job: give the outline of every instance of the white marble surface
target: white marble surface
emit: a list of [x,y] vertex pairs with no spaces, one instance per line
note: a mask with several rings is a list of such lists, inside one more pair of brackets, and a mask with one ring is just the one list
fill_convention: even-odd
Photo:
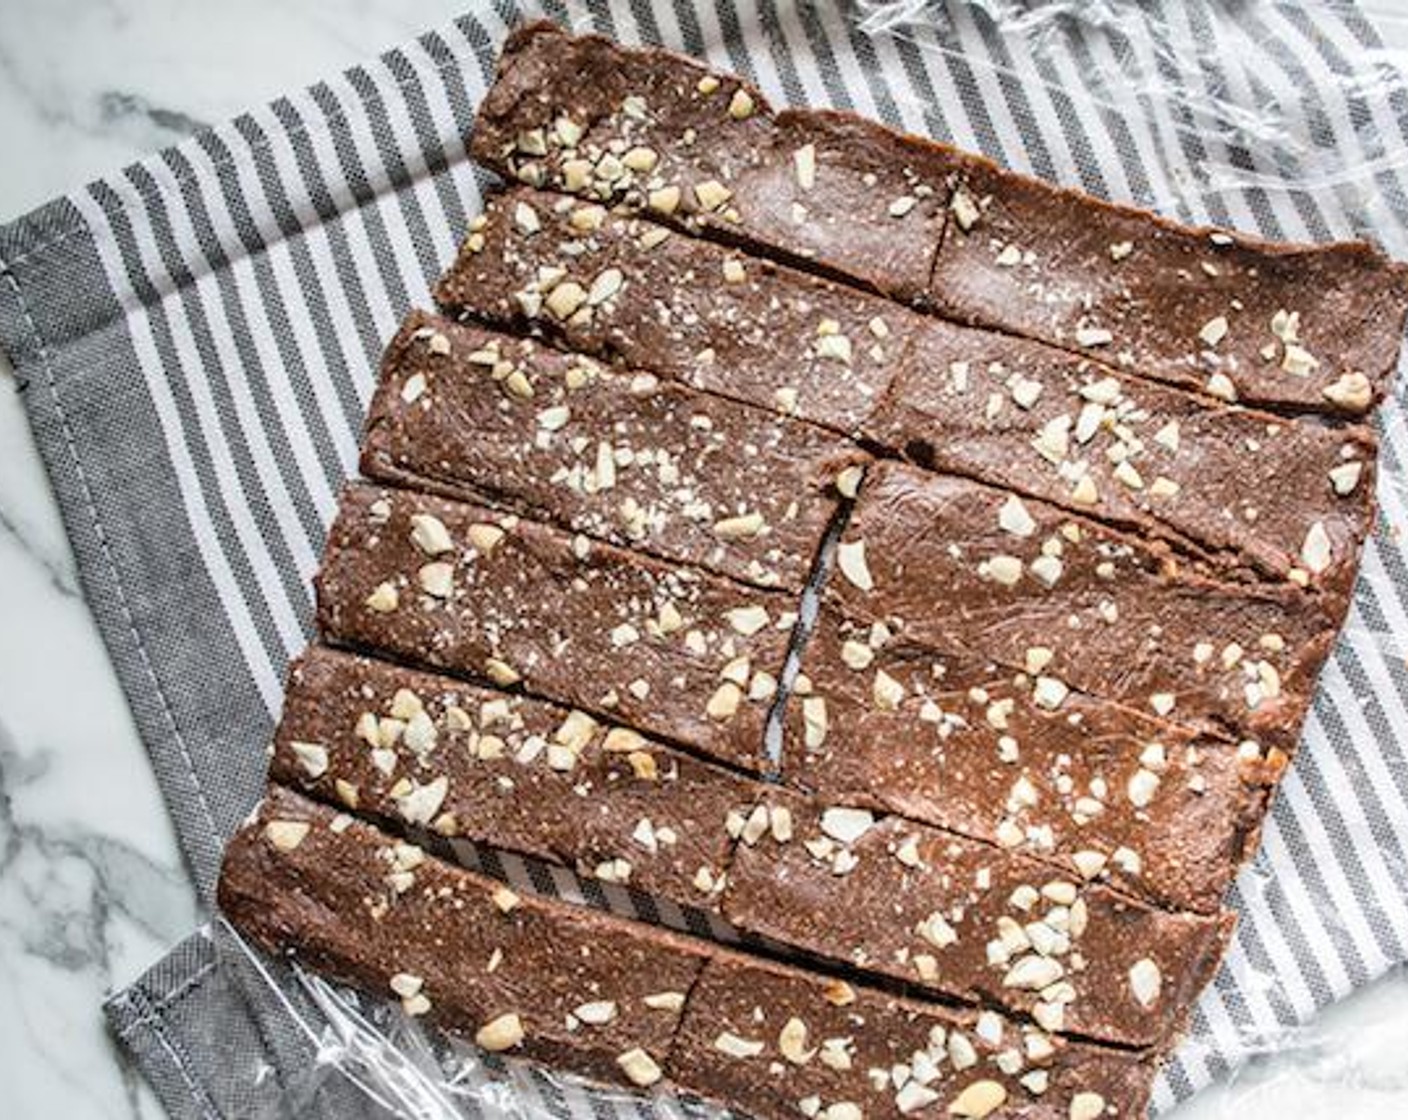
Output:
[[[77,592],[71,556],[9,375],[0,359],[0,1084],[0,1117],[78,1119],[159,1116],[160,1110],[103,1030],[100,1005],[105,995],[131,980],[196,923],[196,907],[159,796],[91,618]],[[31,0],[0,0],[0,221],[263,99],[326,74],[452,16],[465,0]],[[1290,1120],[1301,1117],[1376,1120],[1408,1116],[1408,974],[1401,971],[1322,1017],[1293,1051],[1258,1062],[1232,1085],[1212,1089],[1177,1112],[1178,1120]],[[1384,28],[1408,42],[1408,19]]]

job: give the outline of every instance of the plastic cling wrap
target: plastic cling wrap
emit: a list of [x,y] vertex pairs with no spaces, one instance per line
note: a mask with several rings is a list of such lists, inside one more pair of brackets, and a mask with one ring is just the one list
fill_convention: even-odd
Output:
[[[988,155],[1006,166],[1195,223],[1216,223],[1291,242],[1367,236],[1399,258],[1408,257],[1408,55],[1384,44],[1380,29],[1408,44],[1408,21],[1388,6],[1243,0],[1143,3],[1132,0],[909,0],[791,5],[780,2],[694,5],[603,3],[557,9],[504,4],[472,12],[452,33],[473,46],[461,60],[465,90],[479,90],[509,24],[542,14],[631,43],[659,41],[755,79],[776,102],[842,107]],[[1324,673],[1298,756],[1282,787],[1258,853],[1229,895],[1241,923],[1232,950],[1156,1088],[1154,1111],[1163,1112],[1257,1056],[1304,1044],[1315,1012],[1401,963],[1408,954],[1408,735],[1408,572],[1399,535],[1408,501],[1404,472],[1408,438],[1401,376],[1380,413],[1379,527],[1368,544],[1349,622]],[[406,1118],[607,1116],[701,1111],[699,1104],[601,1090],[544,1069],[503,1061],[433,1034],[384,1001],[340,989],[301,969],[266,961],[217,919],[223,961],[253,1008],[270,1051],[259,1094],[264,1116],[309,1115],[318,1106]],[[631,910],[626,895],[579,883],[562,870],[533,874],[509,859],[503,868],[523,885]],[[465,163],[455,181],[472,214],[480,182]],[[441,140],[462,164],[463,148],[450,131]],[[383,77],[387,99],[403,96],[399,85]]]

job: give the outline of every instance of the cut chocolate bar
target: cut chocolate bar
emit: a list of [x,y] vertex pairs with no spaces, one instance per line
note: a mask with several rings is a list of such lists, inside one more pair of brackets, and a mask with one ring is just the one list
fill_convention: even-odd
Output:
[[714,909],[734,844],[722,826],[730,813],[750,811],[757,785],[623,728],[604,725],[581,711],[315,646],[293,664],[271,761],[270,778],[320,799],[394,824],[427,827],[446,837],[463,837],[570,866],[587,876],[632,887],[702,909]]
[[903,301],[1091,355],[1148,377],[1234,400],[1331,413],[1363,414],[1381,397],[1396,365],[1408,300],[1403,271],[1364,242],[1311,245],[1272,243],[1232,231],[1177,225],[1145,210],[1114,204],[1005,170],[985,159],[846,114],[812,110],[774,112],[754,87],[667,51],[631,49],[538,22],[512,34],[477,122],[473,154],[509,178],[648,213],[652,218],[838,276]]
[[531,1058],[598,1080],[635,1088],[676,1086],[768,1120],[795,1116],[843,1120],[858,1117],[1022,1115],[1037,1120],[1141,1116],[1156,1067],[1150,1054],[1108,1049],[1055,1037],[1029,1023],[891,997],[860,985],[747,956],[608,914],[530,895],[428,856],[420,849],[274,785],[254,819],[237,834],[227,852],[218,893],[225,916],[254,944],[385,998],[398,998],[406,1012],[505,1056]]
[[611,214],[601,205],[520,188],[491,199],[434,295],[440,306],[494,323],[539,330],[575,349],[731,398],[800,417],[847,433],[855,431],[888,384],[903,347],[886,318],[904,312],[890,301],[683,235],[645,220]]
[[[637,244],[642,222],[605,214],[586,235],[570,225],[584,205],[520,191],[491,204],[484,229],[471,240],[439,293],[446,302],[501,321],[522,318],[598,355],[619,355],[667,377],[768,405],[779,377],[791,378],[794,392],[783,402],[816,423],[836,424],[923,465],[972,476],[1169,540],[1227,577],[1285,579],[1347,596],[1373,515],[1375,440],[1366,427],[1342,427],[1315,417],[1288,419],[1246,410],[1130,376],[1051,346],[936,320],[856,292],[833,303],[823,336],[808,293],[818,281],[764,262],[765,283],[730,284],[718,270],[727,253],[717,246],[677,236],[650,251]],[[602,313],[583,307],[561,324],[530,286],[563,283],[569,269],[609,267],[622,279],[620,300],[636,302]],[[867,359],[884,359],[861,393],[849,379]],[[730,330],[737,322],[768,345],[739,347]],[[692,282],[671,289],[659,253]],[[555,216],[526,222],[509,217],[521,205]],[[755,359],[767,362],[764,372],[749,372]],[[822,350],[844,361],[820,362]],[[511,293],[532,297],[515,306]],[[658,341],[660,334],[689,344]]]
[[599,36],[572,36],[550,23],[533,23],[514,31],[504,46],[495,83],[481,105],[471,150],[478,160],[521,182],[649,212],[652,216],[788,259],[810,261],[903,300],[926,298],[935,254],[943,237],[947,204],[962,158],[953,150],[848,114],[813,110],[773,111],[758,89],[731,76],[713,74],[700,62],[658,50],[628,49]]
[[935,267],[931,296],[938,307],[965,320],[997,326],[1121,364],[1142,375],[1200,390],[1220,399],[1361,416],[1382,396],[1396,366],[1408,297],[1403,270],[1365,242],[1311,245],[1273,243],[1230,231],[1176,225],[1145,211],[1104,203],[1090,196],[1013,174],[985,160],[970,156],[953,207],[965,220],[953,222]]
[[569,529],[757,584],[801,590],[835,507],[834,474],[858,457],[855,448],[824,430],[664,381],[649,373],[611,372],[589,359],[554,351],[540,344],[414,311],[387,350],[380,386],[372,403],[362,459],[363,473],[381,480],[435,490],[451,497],[502,504]]
[[1103,881],[1144,900],[1171,909],[1213,913],[1242,862],[1253,850],[1272,786],[1284,765],[1285,755],[1247,757],[1231,744],[1072,690],[1054,712],[1036,703],[1034,683],[1056,657],[1053,648],[1033,649],[1021,672],[987,662],[976,653],[943,655],[896,640],[883,624],[855,624],[825,610],[802,656],[805,694],[789,700],[782,768],[789,782],[833,800],[914,819],[1046,860],[1082,881]]
[[405,1010],[492,1051],[551,1063],[605,1082],[642,1086],[659,1080],[688,993],[709,953],[705,945],[666,931],[635,926],[606,914],[515,893],[503,884],[428,857],[421,849],[273,785],[253,822],[239,831],[228,847],[218,890],[222,913],[254,944],[388,999],[399,998]]
[[901,980],[947,998],[993,1002],[1011,1010],[1030,1013],[1043,1028],[1135,1047],[1169,1045],[1182,1029],[1193,998],[1213,976],[1234,923],[1231,913],[1205,916],[1158,911],[1106,887],[1061,874],[1049,865],[926,826],[841,804],[829,805],[778,790],[768,795],[768,805],[789,810],[791,828],[783,841],[772,830],[737,848],[724,901],[724,916],[737,927],[836,961]]
[[1027,1120],[1091,1120],[1142,1117],[1155,1064],[1150,1055],[1110,1050],[1055,1038],[1029,1024],[1017,1024],[990,1011],[979,1014],[952,1012],[752,958],[723,953],[710,958],[692,992],[671,1055],[671,1075],[677,1083],[719,1103],[765,1120],[898,1120],[906,1116],[941,1117],[1021,1116]]
[[1182,567],[1168,551],[1038,502],[971,482],[882,462],[871,469],[838,550],[838,570],[827,588],[843,614],[858,621],[883,621],[906,643],[961,657],[975,651],[1018,672],[1049,651],[1035,682],[1033,700],[1044,709],[1060,711],[1070,688],[1164,717],[1195,730],[1288,752],[1294,749],[1320,666],[1332,645],[1344,606],[1291,586],[1251,587],[1204,578]]
[[930,320],[916,339],[882,404],[863,426],[866,435],[928,467],[961,474],[1040,498],[1084,514],[1165,538],[1215,561],[1218,569],[1327,587],[1343,597],[1355,578],[1362,543],[1373,523],[1376,443],[1371,430],[1309,417],[1291,420],[1216,402],[1132,377],[1048,346],[1003,335]]
[[319,622],[325,635],[337,642],[386,652],[431,667],[472,675],[504,687],[521,685],[524,691],[666,739],[746,770],[764,770],[763,732],[795,619],[794,598],[650,559],[510,515],[411,492],[354,484],[346,488],[318,579]]

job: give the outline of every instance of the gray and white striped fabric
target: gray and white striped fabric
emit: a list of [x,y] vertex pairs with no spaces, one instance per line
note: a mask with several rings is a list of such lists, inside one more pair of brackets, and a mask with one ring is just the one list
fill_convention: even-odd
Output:
[[[15,363],[90,599],[147,744],[199,886],[211,892],[224,839],[256,799],[286,663],[310,635],[310,582],[340,481],[355,469],[356,445],[380,350],[405,310],[421,303],[490,181],[466,160],[465,137],[506,29],[543,7],[497,0],[436,33],[113,175],[0,230],[0,339]],[[990,155],[1010,166],[1195,221],[1215,221],[1290,240],[1366,235],[1408,257],[1408,86],[1384,59],[1372,25],[1352,4],[1259,0],[878,2],[789,5],[777,0],[598,0],[545,10],[570,26],[680,48],[754,77],[779,102],[841,106]],[[1156,1093],[1159,1108],[1170,1106],[1408,955],[1408,680],[1398,635],[1408,635],[1408,569],[1392,527],[1405,524],[1407,436],[1402,387],[1382,411],[1381,529],[1370,542],[1348,627],[1325,672],[1301,751],[1278,799],[1260,851],[1231,896],[1243,919],[1234,948]],[[238,984],[219,967],[210,935],[198,935],[109,1007],[112,1020],[177,1116],[274,1115],[292,1056],[273,1045],[268,1017],[240,1010]],[[537,1095],[554,1113],[588,1106],[557,1088]]]

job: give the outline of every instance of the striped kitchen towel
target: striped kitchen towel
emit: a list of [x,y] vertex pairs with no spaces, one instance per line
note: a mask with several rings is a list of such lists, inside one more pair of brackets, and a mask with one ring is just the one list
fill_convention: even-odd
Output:
[[[1011,0],[863,0],[790,6],[782,0],[597,0],[584,4],[493,2],[435,33],[97,182],[0,230],[0,339],[15,364],[92,606],[145,740],[199,887],[210,895],[224,840],[257,798],[286,664],[310,636],[311,578],[340,481],[355,469],[357,439],[380,350],[407,308],[423,304],[490,181],[466,159],[465,138],[507,28],[540,13],[629,42],[660,42],[752,76],[777,101],[844,107],[990,155],[1005,165],[1192,221],[1224,223],[1275,238],[1313,240],[1365,235],[1408,257],[1408,88],[1354,4],[1289,0],[1051,3]],[[1234,947],[1156,1093],[1164,1110],[1408,956],[1408,685],[1400,636],[1408,634],[1408,572],[1396,529],[1405,522],[1407,440],[1402,383],[1382,411],[1381,524],[1369,544],[1348,627],[1326,669],[1300,752],[1277,801],[1259,853],[1231,896],[1242,920]],[[344,1090],[298,1069],[325,1038],[299,1033],[331,1009],[308,991],[219,962],[214,931],[196,935],[110,1005],[110,1017],[176,1116],[350,1115]],[[531,1114],[624,1107],[543,1080],[524,1089]],[[452,1092],[453,1108],[494,1111],[484,1100]]]

